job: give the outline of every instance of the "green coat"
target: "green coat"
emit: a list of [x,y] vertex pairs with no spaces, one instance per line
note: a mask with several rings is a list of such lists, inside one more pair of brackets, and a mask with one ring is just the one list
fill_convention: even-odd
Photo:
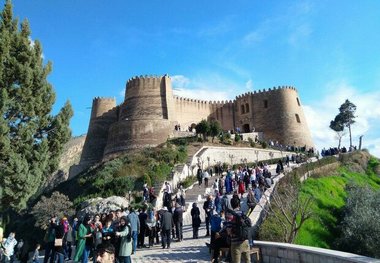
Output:
[[79,225],[79,228],[77,234],[78,243],[76,248],[76,252],[74,258],[74,262],[79,262],[82,257],[85,246],[86,240],[85,236],[87,235],[87,228],[82,224]]
[[127,236],[129,231],[128,227],[124,227],[126,228],[121,232],[118,232],[122,235],[120,235],[121,239],[120,245],[119,256],[125,257],[126,256],[130,256],[132,252],[132,241],[128,242],[127,241]]

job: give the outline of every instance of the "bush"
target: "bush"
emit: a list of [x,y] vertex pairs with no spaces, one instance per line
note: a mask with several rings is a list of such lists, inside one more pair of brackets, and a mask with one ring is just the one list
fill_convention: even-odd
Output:
[[250,137],[249,136],[248,141],[251,147],[255,147],[256,145],[256,144],[252,138]]
[[241,140],[241,136],[239,134],[235,134],[235,138],[234,141],[236,142],[240,142]]
[[74,213],[73,204],[66,195],[60,193],[56,191],[52,193],[51,197],[47,198],[46,196],[42,196],[40,201],[32,208],[32,215],[34,216],[36,221],[35,226],[45,230],[46,228],[47,230],[50,217],[54,214],[61,218],[65,215],[71,215]]
[[263,149],[267,148],[268,145],[267,142],[264,141],[262,142],[261,143]]
[[380,240],[380,221],[378,220],[380,217],[380,192],[367,187],[360,187],[356,185],[347,185],[347,191],[348,195],[346,204],[344,210],[344,216],[340,227],[342,234],[338,241],[338,245],[341,250],[367,256],[380,258],[380,252],[379,248]]
[[197,182],[197,180],[196,176],[189,176],[185,178],[185,180],[180,183],[183,187],[183,188],[187,188],[191,186],[193,183]]

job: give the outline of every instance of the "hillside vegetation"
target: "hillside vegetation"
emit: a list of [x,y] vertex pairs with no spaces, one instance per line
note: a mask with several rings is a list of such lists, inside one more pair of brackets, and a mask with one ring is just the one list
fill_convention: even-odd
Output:
[[52,191],[58,191],[66,195],[77,205],[81,202],[90,198],[97,197],[106,197],[114,195],[125,196],[129,192],[142,191],[144,181],[150,185],[156,185],[162,183],[170,177],[173,168],[176,163],[186,162],[187,156],[187,147],[184,145],[177,146],[171,143],[167,143],[162,146],[155,148],[147,148],[140,152],[123,155],[114,159],[91,168],[72,179],[60,184]]
[[[337,161],[339,165],[335,166],[328,170],[315,174],[300,185],[300,198],[314,197],[311,206],[313,216],[304,223],[297,234],[295,241],[296,244],[326,248],[342,250],[348,250],[346,245],[342,247],[342,236],[344,216],[347,210],[346,203],[349,198],[348,193],[352,188],[359,189],[365,188],[367,192],[379,192],[380,187],[379,160],[371,156],[366,151],[341,155]],[[260,238],[264,240],[281,241],[281,234],[272,217],[268,217],[261,227],[260,234]],[[350,252],[359,252],[356,250],[350,250]],[[370,257],[374,255],[368,254]]]

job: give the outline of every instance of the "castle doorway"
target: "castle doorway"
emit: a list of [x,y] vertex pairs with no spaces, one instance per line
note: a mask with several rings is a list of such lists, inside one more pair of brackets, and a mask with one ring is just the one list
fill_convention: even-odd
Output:
[[249,133],[250,132],[250,128],[249,124],[244,124],[242,128],[243,128],[243,133]]

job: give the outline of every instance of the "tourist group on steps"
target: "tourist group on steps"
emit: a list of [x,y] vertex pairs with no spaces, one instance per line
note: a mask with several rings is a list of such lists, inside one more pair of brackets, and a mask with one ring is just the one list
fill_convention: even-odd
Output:
[[[206,236],[210,236],[210,242],[206,244],[210,250],[212,261],[217,263],[221,260],[220,251],[230,251],[221,259],[228,262],[250,262],[250,251],[254,234],[249,217],[254,208],[259,202],[264,191],[272,186],[273,180],[268,164],[262,163],[252,167],[240,167],[234,171],[229,168],[225,171],[218,169],[197,170],[198,187],[204,187],[211,190],[203,204],[195,202],[186,208],[185,191],[180,185],[175,194],[169,182],[165,183],[163,198],[163,208],[156,210],[155,205],[157,198],[153,188],[145,184],[143,190],[144,206],[136,211],[133,207],[123,210],[111,211],[107,213],[86,216],[80,220],[75,216],[70,219],[68,217],[58,218],[54,215],[51,216],[49,225],[44,238],[44,256],[43,263],[62,263],[69,261],[86,263],[91,262],[116,262],[125,263],[132,262],[131,254],[138,253],[138,249],[148,249],[158,244],[164,249],[169,249],[172,241],[181,242],[183,238],[183,228],[184,212],[190,208],[191,224],[193,231],[193,238],[197,240],[200,226],[204,221],[206,229]],[[13,263],[16,258],[16,250],[22,250],[17,244],[14,232],[1,242],[2,257],[1,261]],[[39,262],[39,252],[40,246],[38,243],[31,258],[17,258],[22,262],[31,261],[35,263]],[[276,174],[284,170],[283,163],[280,159],[277,165]],[[284,161],[286,166],[293,159],[288,157]],[[248,208],[244,214],[241,209],[243,205]],[[204,210],[203,218],[200,208]],[[209,181],[214,181],[210,186]]]

